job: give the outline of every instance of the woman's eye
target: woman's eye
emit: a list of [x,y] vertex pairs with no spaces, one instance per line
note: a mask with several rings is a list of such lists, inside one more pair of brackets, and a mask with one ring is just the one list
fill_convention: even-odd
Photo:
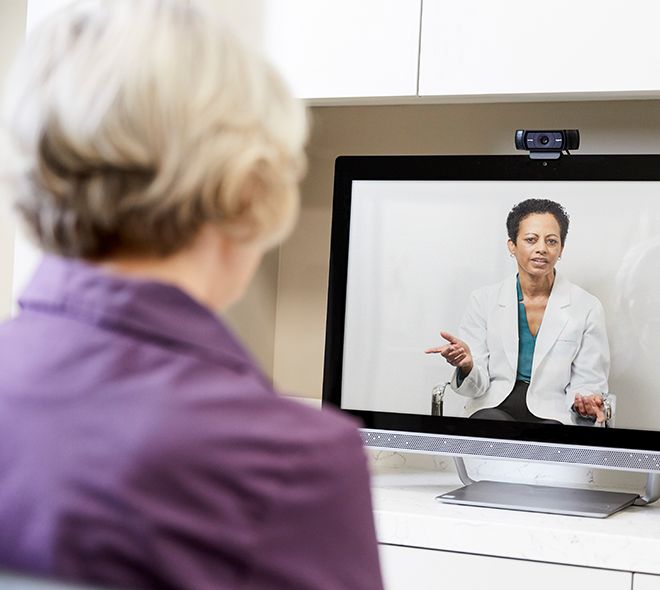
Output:
[[529,243],[533,243],[535,241],[534,238],[529,237],[524,240]]
[[548,239],[548,243],[553,246],[556,246],[558,243],[558,241],[553,239],[549,240]]

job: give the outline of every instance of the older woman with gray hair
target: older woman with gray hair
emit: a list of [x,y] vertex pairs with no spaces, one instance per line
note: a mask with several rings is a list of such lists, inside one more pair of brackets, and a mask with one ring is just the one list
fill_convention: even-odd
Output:
[[241,297],[264,252],[281,241],[291,230],[298,206],[297,183],[303,168],[307,127],[305,111],[270,67],[246,50],[211,12],[185,0],[108,0],[69,7],[34,31],[14,66],[4,117],[14,156],[10,174],[17,207],[30,233],[47,255],[21,299],[19,315],[0,327],[0,567],[74,580],[132,588],[236,588],[381,588],[365,458],[354,423],[339,415],[320,412],[281,398],[217,315]]

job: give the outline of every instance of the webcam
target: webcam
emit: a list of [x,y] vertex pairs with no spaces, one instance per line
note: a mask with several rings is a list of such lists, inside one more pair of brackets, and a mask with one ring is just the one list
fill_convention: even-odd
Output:
[[520,129],[515,131],[515,149],[529,151],[530,159],[558,159],[561,155],[563,151],[570,155],[570,150],[575,150],[579,149],[580,137],[579,130],[575,129],[555,130],[524,130]]

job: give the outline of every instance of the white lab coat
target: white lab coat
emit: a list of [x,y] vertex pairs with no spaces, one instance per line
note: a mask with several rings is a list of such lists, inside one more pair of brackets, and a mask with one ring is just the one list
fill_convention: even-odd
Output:
[[[564,423],[571,423],[570,410],[576,394],[607,393],[610,355],[602,305],[597,298],[564,278],[557,272],[535,345],[531,380],[527,395],[527,404],[530,411],[539,418],[559,420]],[[474,368],[458,387],[455,372],[450,385],[455,392],[468,398],[465,407],[467,417],[480,409],[496,407],[510,394],[516,380],[518,353],[518,303],[515,274],[500,283],[479,289],[473,292],[459,330],[460,337],[470,346],[474,362]]]

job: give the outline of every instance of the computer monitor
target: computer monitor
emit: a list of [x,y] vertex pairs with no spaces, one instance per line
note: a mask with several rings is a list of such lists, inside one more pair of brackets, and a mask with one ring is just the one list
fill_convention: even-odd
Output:
[[[333,208],[323,400],[361,419],[366,446],[386,450],[541,461],[660,473],[660,155],[602,156],[565,156],[557,160],[533,160],[525,156],[342,156],[336,160]],[[519,260],[512,255],[505,221],[514,206],[528,199],[545,199],[561,205],[571,219],[560,259],[527,261],[538,267],[554,265],[556,279],[534,342],[531,376],[524,395],[529,417],[502,420],[482,411],[499,407],[518,377],[520,301],[516,277]],[[446,344],[442,330],[469,344],[475,367],[465,379],[439,354],[425,354],[428,349]],[[607,407],[607,419],[582,416],[576,409],[575,395],[598,394]],[[655,499],[656,491],[648,491],[653,497],[600,498],[615,511],[627,505]],[[488,485],[474,490],[480,498],[493,495],[492,506],[508,507]],[[585,507],[547,510],[590,515]],[[460,493],[446,495],[446,501],[471,503]],[[521,501],[524,509],[546,510],[546,506],[531,506],[529,496]],[[648,481],[656,487],[655,474]]]

